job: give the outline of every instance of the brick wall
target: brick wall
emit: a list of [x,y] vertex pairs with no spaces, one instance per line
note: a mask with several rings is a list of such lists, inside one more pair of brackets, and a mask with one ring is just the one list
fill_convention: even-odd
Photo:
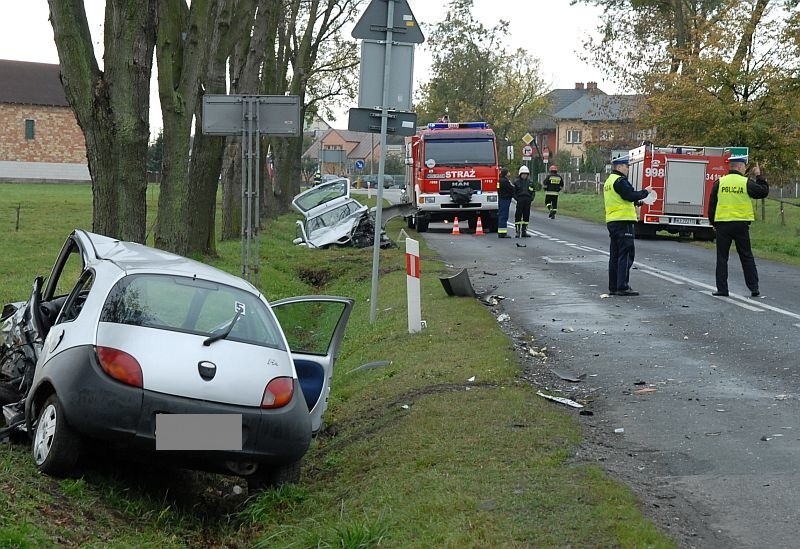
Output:
[[[11,104],[0,104],[0,161],[63,163],[86,163],[85,139],[70,108]],[[26,139],[26,120],[34,120],[34,140]]]

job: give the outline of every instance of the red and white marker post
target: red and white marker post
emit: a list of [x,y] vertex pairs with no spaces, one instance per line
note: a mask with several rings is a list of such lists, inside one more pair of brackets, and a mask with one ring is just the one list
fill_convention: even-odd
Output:
[[406,240],[407,299],[408,317],[408,327],[409,333],[416,333],[422,330],[421,309],[420,286],[421,267],[418,241],[408,238]]

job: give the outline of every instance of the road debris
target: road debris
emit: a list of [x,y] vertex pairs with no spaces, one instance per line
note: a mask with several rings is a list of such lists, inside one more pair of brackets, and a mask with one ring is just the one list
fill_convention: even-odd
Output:
[[657,390],[656,388],[652,388],[648,387],[649,388],[644,388],[633,391],[634,394],[643,394],[656,392]]
[[550,371],[563,380],[573,382],[580,382],[586,378],[587,374],[583,373],[584,374],[577,375],[567,371],[554,369],[550,369]]
[[624,433],[624,428],[615,428],[613,433],[620,434]]
[[546,394],[541,391],[537,391],[537,395],[549,400],[563,404],[571,407],[580,409],[584,407],[583,405],[572,400],[565,398]]
[[510,320],[510,315],[507,314],[507,313],[503,313],[497,316],[497,321],[503,323],[501,322],[506,322]]

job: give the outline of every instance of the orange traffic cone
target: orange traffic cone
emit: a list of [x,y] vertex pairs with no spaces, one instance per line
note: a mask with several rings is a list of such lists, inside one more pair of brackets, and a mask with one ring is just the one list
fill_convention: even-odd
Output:
[[477,224],[476,228],[475,235],[484,235],[484,232],[480,216],[478,216],[477,219]]
[[460,235],[460,230],[458,217],[455,217],[453,223],[452,235]]

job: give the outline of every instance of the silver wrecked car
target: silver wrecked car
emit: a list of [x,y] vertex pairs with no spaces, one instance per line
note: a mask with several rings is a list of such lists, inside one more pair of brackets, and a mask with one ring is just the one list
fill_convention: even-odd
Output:
[[321,423],[328,399],[334,363],[353,304],[349,297],[307,296],[268,302],[255,287],[242,279],[196,261],[148,247],[77,230],[69,236],[46,282],[37,276],[29,300],[4,307],[0,335],[0,396],[7,432],[15,429],[30,432],[35,465],[45,473],[62,477],[75,471],[80,457],[101,445],[134,458],[241,476],[255,489],[299,480],[300,463]]
[[[349,246],[362,248],[374,245],[375,227],[374,208],[371,210],[350,196],[350,181],[346,178],[341,178],[315,186],[295,196],[291,204],[305,218],[296,222],[297,234],[293,244],[315,248],[323,248]],[[385,234],[385,222],[395,214],[385,215],[380,233],[380,248],[388,248],[397,246]],[[383,211],[389,213],[386,207]]]

